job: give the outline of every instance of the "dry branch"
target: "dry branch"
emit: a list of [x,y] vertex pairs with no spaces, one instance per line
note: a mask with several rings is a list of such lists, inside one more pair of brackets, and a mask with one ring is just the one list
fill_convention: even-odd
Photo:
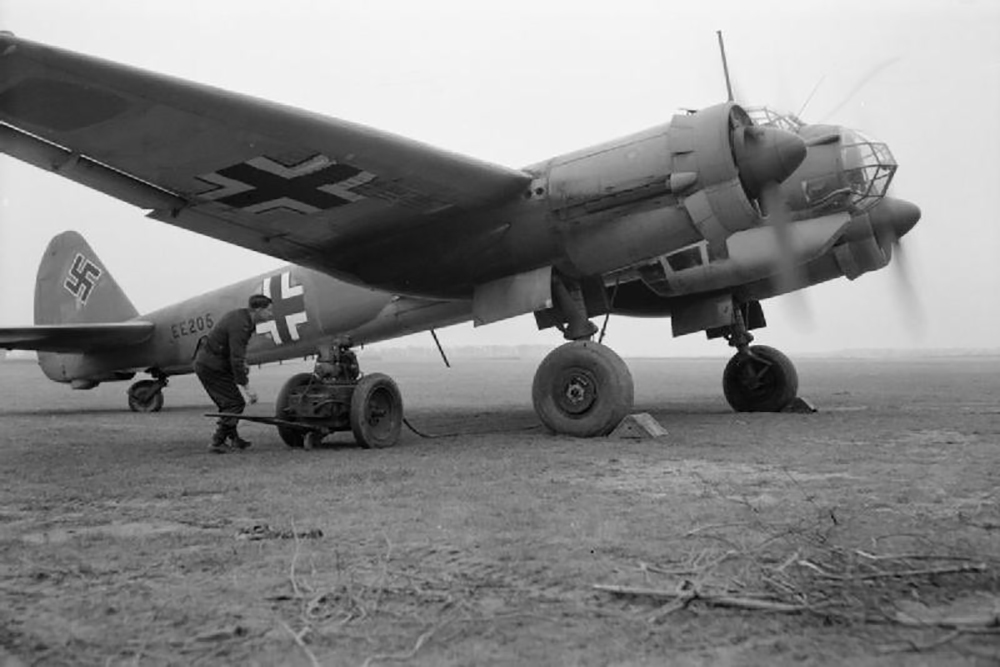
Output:
[[867,580],[889,577],[911,577],[941,574],[948,574],[978,572],[986,571],[987,567],[985,563],[971,564],[966,564],[944,567],[897,571],[886,571],[874,573],[850,575],[842,575],[829,572],[806,560],[798,560],[799,564],[816,572],[821,577],[840,581]]
[[304,642],[302,638],[310,629],[308,626],[301,631],[301,634],[293,631],[289,625],[282,621],[280,621],[281,626],[289,633],[295,642],[307,656],[310,662],[313,667],[320,667],[320,664],[317,658]]
[[891,620],[901,625],[909,627],[930,627],[951,628],[959,630],[969,630],[986,629],[990,631],[986,634],[991,634],[995,631],[1000,631],[1000,612],[995,612],[991,614],[984,614],[965,616],[954,616],[931,619],[919,618],[911,614],[898,610]]
[[292,520],[291,523],[295,546],[290,565],[289,576],[293,591],[294,596],[297,600],[303,596],[299,588],[296,579],[295,571],[297,560],[300,554],[301,543],[296,532],[294,520]]
[[380,661],[404,661],[412,659],[424,644],[441,626],[435,626],[419,636],[414,646],[407,653],[387,654],[379,654],[367,657],[361,667],[369,667],[373,662]]
[[890,647],[885,647],[881,649],[882,653],[914,652],[918,653],[932,650],[950,642],[959,637],[963,634],[961,630],[956,630],[946,634],[939,638],[929,643],[919,644],[913,641],[907,641],[902,646]]
[[684,599],[689,601],[700,600],[713,605],[782,613],[794,613],[815,610],[813,606],[788,604],[764,599],[751,598],[699,593],[695,591],[671,591],[610,585],[594,584],[592,588],[617,595],[651,597],[655,599],[665,599],[669,600]]

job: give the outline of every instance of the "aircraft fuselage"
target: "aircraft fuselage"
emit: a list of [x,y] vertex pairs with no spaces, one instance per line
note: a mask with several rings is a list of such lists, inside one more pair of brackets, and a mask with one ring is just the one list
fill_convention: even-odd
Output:
[[313,355],[322,342],[340,334],[349,334],[357,344],[368,343],[435,326],[443,326],[471,318],[471,304],[461,301],[429,301],[397,297],[385,292],[348,284],[312,270],[289,265],[143,315],[135,319],[155,323],[153,336],[140,344],[116,350],[91,353],[39,353],[39,362],[48,378],[62,382],[74,382],[83,388],[87,383],[127,378],[122,372],[149,369],[168,375],[191,372],[197,343],[229,310],[245,307],[249,296],[256,293],[266,294],[273,299],[273,319],[258,324],[248,347],[248,363],[258,364]]

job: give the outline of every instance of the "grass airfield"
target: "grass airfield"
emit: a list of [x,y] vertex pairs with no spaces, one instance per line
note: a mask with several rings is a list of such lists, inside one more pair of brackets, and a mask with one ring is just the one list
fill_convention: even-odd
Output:
[[[454,366],[377,357],[367,350],[361,357],[363,370],[390,373],[401,387],[409,421],[430,439],[405,430],[401,444],[389,450],[361,450],[343,433],[314,451],[289,450],[270,427],[246,423],[241,429],[254,448],[224,457],[206,453],[212,407],[193,376],[172,379],[161,414],[128,413],[123,382],[79,393],[44,380],[34,362],[0,362],[0,664],[93,665],[239,664],[243,665],[724,664],[988,665],[1000,657],[1000,356],[797,359],[802,394],[821,409],[817,414],[734,414],[721,396],[722,359],[628,359],[636,384],[636,411],[651,413],[669,432],[658,440],[575,439],[550,436],[540,429],[529,402],[536,359],[454,359]],[[262,367],[251,374],[263,402],[249,410],[267,415],[285,378],[312,367],[305,362]]]

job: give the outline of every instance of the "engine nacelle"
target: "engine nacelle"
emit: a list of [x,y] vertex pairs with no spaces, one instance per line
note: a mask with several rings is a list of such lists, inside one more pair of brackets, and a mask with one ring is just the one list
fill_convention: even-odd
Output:
[[854,280],[865,273],[883,268],[891,261],[891,243],[881,243],[874,231],[868,214],[863,214],[854,218],[846,231],[843,242],[835,246],[832,250],[832,255],[842,275],[850,280]]
[[534,170],[541,174],[532,187],[544,195],[573,274],[596,275],[631,266],[702,240],[722,249],[730,234],[756,226],[761,216],[754,202],[764,184],[786,178],[806,156],[805,144],[797,135],[775,128],[755,127],[740,106],[727,102],[690,114],[677,115],[666,125],[554,159]]

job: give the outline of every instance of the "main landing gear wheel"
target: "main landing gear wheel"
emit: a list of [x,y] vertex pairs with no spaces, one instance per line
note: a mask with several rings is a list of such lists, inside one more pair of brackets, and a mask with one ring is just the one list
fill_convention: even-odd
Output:
[[162,408],[164,403],[164,399],[162,391],[163,385],[160,381],[154,380],[142,380],[132,384],[127,391],[128,404],[131,411],[144,413],[155,412],[159,412]]
[[779,412],[787,406],[796,398],[798,387],[798,377],[795,367],[785,354],[771,347],[760,345],[750,346],[747,353],[739,352],[732,357],[726,366],[723,377],[723,387],[725,396],[732,408],[738,412]]
[[403,417],[403,407],[401,395],[395,382],[387,375],[380,373],[374,373],[360,378],[351,399],[350,412],[350,424],[357,443],[366,448],[381,448],[390,447],[398,443]]
[[[276,399],[275,416],[279,419],[288,419],[288,408],[292,394],[312,381],[312,373],[304,372],[292,376],[283,386]],[[304,446],[307,430],[278,425],[277,429],[280,437],[289,447],[300,448]]]
[[554,433],[582,437],[602,436],[611,432],[632,409],[634,397],[634,386],[630,372],[620,357],[608,347],[589,341],[574,341],[563,345],[549,353],[538,367],[533,381],[532,396],[536,413],[546,428]]

